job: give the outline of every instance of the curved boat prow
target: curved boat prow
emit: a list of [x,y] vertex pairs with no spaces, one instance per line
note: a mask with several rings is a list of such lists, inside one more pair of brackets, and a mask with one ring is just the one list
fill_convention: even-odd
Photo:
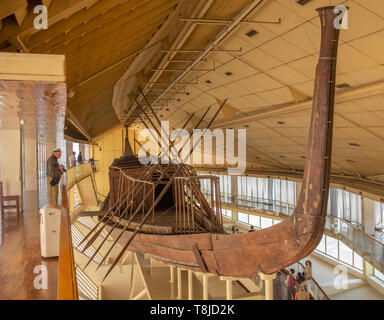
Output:
[[[258,270],[267,273],[272,273],[290,265],[312,253],[320,242],[323,234],[327,208],[331,159],[336,69],[339,35],[340,30],[335,28],[334,22],[338,16],[334,7],[324,7],[317,9],[321,22],[321,45],[319,61],[317,67],[309,138],[302,187],[294,213],[290,218],[279,224],[268,229],[240,236],[229,241],[220,236],[213,236],[212,238],[215,255],[220,274],[228,274],[240,276],[251,276],[249,269],[254,271],[254,275]],[[245,261],[242,265],[235,261]]]

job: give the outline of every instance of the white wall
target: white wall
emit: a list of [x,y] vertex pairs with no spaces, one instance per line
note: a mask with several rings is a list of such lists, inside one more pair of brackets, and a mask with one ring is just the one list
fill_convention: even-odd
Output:
[[21,191],[22,187],[21,182],[21,153],[20,142],[21,144],[20,129],[16,130],[0,130],[0,145],[1,173],[1,181],[3,182],[4,194],[7,195],[17,195],[21,196]]

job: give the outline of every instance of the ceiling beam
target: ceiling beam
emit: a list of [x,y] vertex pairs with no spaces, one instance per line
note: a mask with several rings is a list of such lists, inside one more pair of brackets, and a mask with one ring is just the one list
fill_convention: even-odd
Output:
[[92,140],[91,136],[84,128],[77,119],[73,113],[68,107],[66,111],[67,112],[67,116],[66,119],[74,125],[77,130],[85,137],[90,141]]
[[0,20],[5,18],[19,11],[20,10],[25,9],[29,6],[27,0],[3,0],[1,1],[0,2]]
[[[224,120],[217,123],[214,127],[216,128],[224,126],[230,126],[242,124],[246,121],[248,122],[266,118],[274,117],[282,115],[305,110],[311,108],[313,103],[312,97],[310,100],[304,102],[298,103],[289,103],[281,105],[277,105],[260,110],[240,115],[229,121]],[[341,92],[335,95],[335,100],[336,104],[351,101],[376,95],[384,93],[384,81],[380,81],[371,84],[358,87]]]
[[[61,20],[69,17],[80,10],[90,7],[95,4],[99,0],[54,0],[51,5],[48,0],[47,4],[50,4],[49,13],[49,25],[51,26]],[[20,36],[20,38],[24,40],[28,37],[40,31],[34,28],[34,20],[37,15],[33,13],[33,8],[29,8],[26,16],[23,21],[20,27],[17,23],[12,23],[12,21],[7,21],[7,23],[4,23],[3,28],[0,33],[0,43]],[[14,2],[15,0],[10,1]]]

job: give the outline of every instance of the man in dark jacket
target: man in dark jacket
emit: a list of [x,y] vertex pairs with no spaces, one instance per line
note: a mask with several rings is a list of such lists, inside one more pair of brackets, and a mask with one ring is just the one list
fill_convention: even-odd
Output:
[[58,187],[61,176],[63,173],[64,166],[58,164],[58,160],[61,156],[61,149],[55,149],[52,154],[47,161],[47,178],[48,200],[48,204],[58,206]]
[[78,164],[82,164],[83,161],[82,154],[83,153],[79,152],[77,160]]

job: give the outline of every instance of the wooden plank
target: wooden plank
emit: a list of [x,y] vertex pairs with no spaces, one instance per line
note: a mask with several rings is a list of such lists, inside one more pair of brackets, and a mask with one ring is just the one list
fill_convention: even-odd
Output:
[[27,7],[22,7],[14,12],[15,18],[16,16],[17,23],[21,26],[24,20],[28,13]]
[[26,9],[28,5],[27,0],[3,0],[1,1],[0,2],[0,19],[6,18],[7,17],[11,15],[17,11],[22,9]]
[[67,192],[65,186],[63,186],[62,193],[62,204],[65,208],[62,208],[61,218],[60,235],[60,250],[58,272],[58,292],[57,294],[58,300],[78,300],[78,292],[74,258],[73,253],[72,241],[71,226],[70,218],[68,212],[68,205]]
[[204,273],[208,273],[208,270],[206,265],[196,243],[193,243],[192,245],[192,249],[198,263],[201,269]]

